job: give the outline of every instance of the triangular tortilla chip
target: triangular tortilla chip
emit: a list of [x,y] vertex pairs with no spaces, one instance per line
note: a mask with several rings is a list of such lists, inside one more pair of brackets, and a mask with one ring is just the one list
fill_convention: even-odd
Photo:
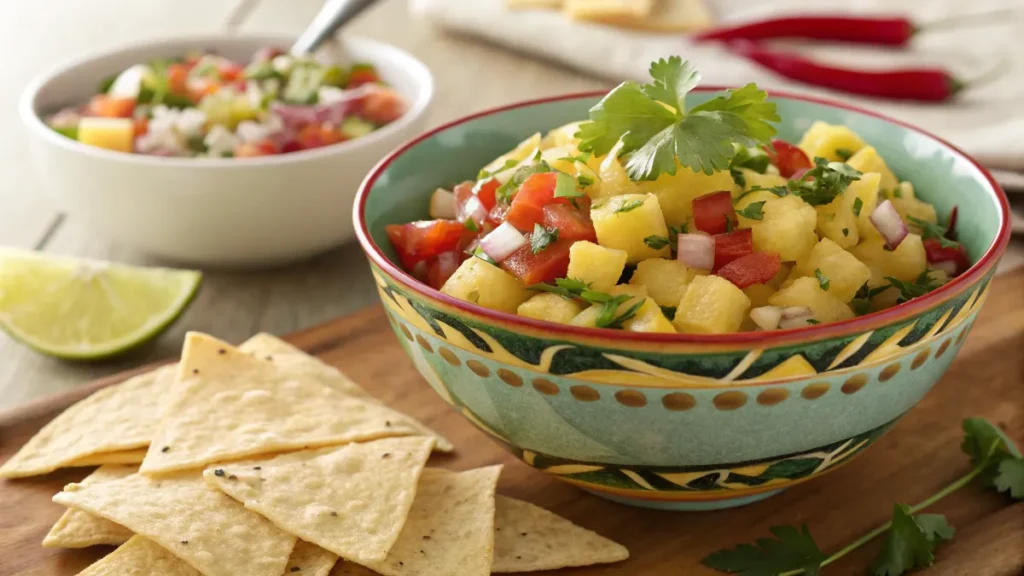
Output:
[[496,498],[495,527],[495,542],[492,572],[497,573],[528,572],[615,562],[627,559],[629,554],[626,548],[591,531],[583,528],[549,511],[526,502],[499,495]]
[[202,576],[202,574],[157,544],[141,536],[134,536],[116,550],[80,572],[77,576],[138,576],[142,574],[149,576]]
[[[267,333],[259,333],[250,338],[238,348],[243,351],[264,359],[268,357],[283,370],[291,374],[310,376],[323,384],[343,393],[380,404],[379,400],[367,392],[338,369]],[[442,452],[452,452],[454,448],[450,441],[413,418],[403,415],[402,422],[416,429],[420,435],[433,437],[435,441],[435,450]]]
[[[82,548],[97,545],[119,545],[125,543],[133,536],[133,532],[120,525],[85,511],[71,508],[65,511],[44,538],[42,546],[52,548]],[[81,484],[96,484],[124,478],[137,472],[138,466],[122,466],[108,465],[99,468],[82,480]]]
[[24,477],[48,473],[84,458],[102,453],[117,452],[146,447],[152,437],[158,418],[160,396],[173,380],[175,371],[173,366],[167,366],[132,378],[121,383],[100,390],[70,407],[45,426],[0,468],[0,477]]
[[327,576],[338,561],[338,556],[320,547],[300,539],[296,543],[283,575],[288,576]]
[[53,498],[54,502],[101,516],[152,540],[207,576],[280,576],[284,570],[296,541],[295,537],[280,530],[268,521],[214,488],[207,485],[200,474],[185,474],[156,480],[137,474],[122,478],[93,484],[70,484]]
[[384,560],[399,535],[413,502],[419,478],[431,450],[433,440],[424,436],[381,440],[310,452],[291,454],[252,465],[224,465],[204,471],[206,481],[272,522],[281,529],[322,547],[346,559],[363,563]]
[[126,450],[114,452],[108,452],[90,455],[72,461],[65,464],[66,467],[85,467],[109,465],[123,465],[140,464],[143,460],[147,451],[146,447],[141,449]]
[[[494,547],[494,493],[501,465],[459,472],[428,468],[423,471],[414,502],[400,536],[384,561],[366,563],[367,567],[384,576],[486,576],[490,574]],[[353,563],[346,562],[340,566],[340,574],[362,574]]]
[[385,407],[339,393],[311,378],[282,371],[272,362],[250,356],[229,345],[204,334],[188,333],[177,379],[163,402],[164,416],[139,472],[152,475],[201,467],[212,463],[270,453],[343,444],[386,437],[416,435],[416,429],[402,423],[403,416]]

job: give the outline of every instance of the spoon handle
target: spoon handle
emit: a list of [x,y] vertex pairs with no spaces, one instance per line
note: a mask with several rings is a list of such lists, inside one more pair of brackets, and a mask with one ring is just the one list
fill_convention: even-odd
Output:
[[378,0],[327,0],[322,8],[307,28],[290,48],[290,53],[297,56],[311,53],[317,49],[322,43],[332,37],[339,28],[357,16]]

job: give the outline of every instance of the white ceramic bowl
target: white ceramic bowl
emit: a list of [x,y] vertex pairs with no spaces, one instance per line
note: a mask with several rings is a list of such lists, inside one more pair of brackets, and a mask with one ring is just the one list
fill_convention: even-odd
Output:
[[33,159],[45,189],[62,209],[87,222],[96,232],[158,256],[183,263],[216,266],[261,266],[279,264],[307,257],[354,238],[351,211],[356,190],[368,170],[389,151],[423,129],[433,93],[433,78],[425,65],[407,53],[389,45],[367,39],[344,38],[340,49],[350,60],[374,63],[383,79],[409,100],[409,110],[402,118],[366,136],[324,148],[269,157],[233,159],[168,158],[120,153],[82,144],[52,131],[41,118],[65,106],[86,102],[102,79],[140,61],[180,55],[191,49],[212,49],[230,58],[245,61],[261,46],[289,46],[291,38],[267,36],[198,36],[148,42],[80,59],[47,73],[27,87],[20,101],[20,114],[28,130]]

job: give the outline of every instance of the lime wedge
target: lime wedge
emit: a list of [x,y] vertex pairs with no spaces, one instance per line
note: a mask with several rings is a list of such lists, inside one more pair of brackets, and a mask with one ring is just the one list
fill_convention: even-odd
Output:
[[187,307],[199,286],[201,275],[198,271],[132,267],[94,260],[80,259],[41,253],[0,248],[0,327],[14,338],[44,354],[67,359],[90,360],[105,358],[130,349],[156,336],[169,326]]

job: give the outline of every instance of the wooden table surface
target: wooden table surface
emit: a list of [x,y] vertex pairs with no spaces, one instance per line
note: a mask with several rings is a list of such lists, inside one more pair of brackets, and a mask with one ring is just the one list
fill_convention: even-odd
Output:
[[[50,204],[34,180],[16,105],[22,87],[36,74],[75,55],[157,36],[219,31],[239,4],[247,1],[255,6],[240,31],[298,34],[321,6],[321,0],[89,0],[49,0],[43,3],[9,1],[0,3],[0,51],[19,56],[8,59],[0,89],[0,244],[137,264],[159,263],[125,246],[109,242]],[[69,364],[42,357],[0,334],[0,411],[148,361],[177,355],[185,330],[201,330],[237,342],[260,330],[282,335],[361,309],[377,300],[367,265],[358,246],[352,243],[303,264],[281,269],[244,273],[207,270],[199,296],[182,318],[155,342],[125,358],[100,364]],[[406,49],[424,61],[434,72],[437,89],[429,123],[435,125],[472,112],[528,98],[609,87],[608,83],[468,39],[446,34],[408,16],[405,0],[383,0],[352,24],[351,33],[380,39]],[[1024,261],[1024,245],[1018,245],[1014,263]]]

